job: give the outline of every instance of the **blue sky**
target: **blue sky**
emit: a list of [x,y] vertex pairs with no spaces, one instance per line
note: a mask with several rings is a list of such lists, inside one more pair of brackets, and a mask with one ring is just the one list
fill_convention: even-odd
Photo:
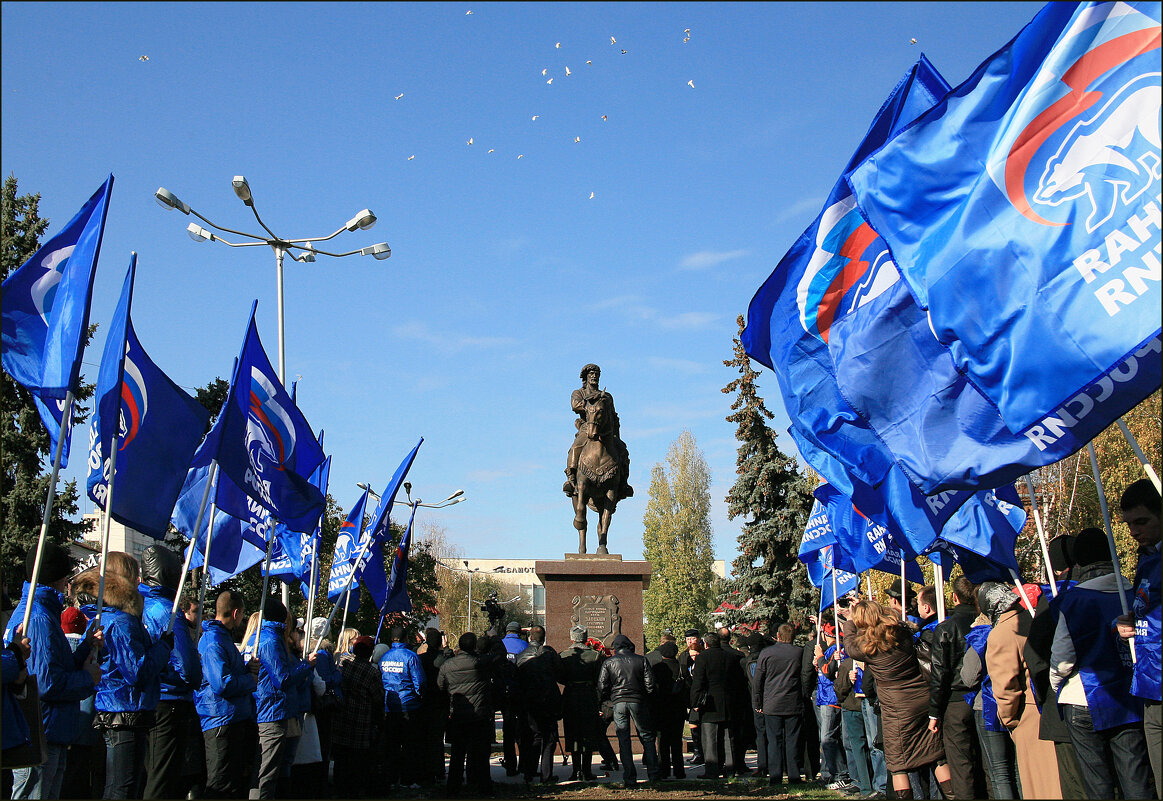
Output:
[[[1027,23],[1041,5],[1033,3],[467,4],[4,3],[1,39],[2,173],[17,175],[22,192],[40,192],[51,235],[112,172],[116,178],[94,295],[92,320],[102,324],[111,316],[131,250],[140,254],[132,317],[138,336],[159,366],[187,389],[229,374],[255,297],[264,345],[277,362],[275,270],[271,251],[192,242],[183,232],[190,219],[155,204],[153,191],[163,185],[219,225],[255,232],[258,225],[230,189],[233,175],[246,175],[264,221],[283,237],[329,234],[364,206],[378,214],[377,227],[332,240],[343,251],[387,240],[394,255],[286,264],[287,379],[300,376],[299,404],[332,453],[331,492],[346,509],[358,498],[357,481],[381,486],[420,435],[426,439],[410,475],[416,494],[433,501],[463,487],[470,500],[429,516],[471,557],[555,558],[577,546],[561,472],[574,431],[568,399],[583,364],[596,361],[617,404],[637,495],[621,504],[611,528],[611,550],[637,559],[651,468],[684,429],[692,431],[711,468],[716,557],[734,559],[738,521],[728,521],[723,499],[734,478],[736,444],[724,387],[737,319],[764,278],[813,217],[887,93],[922,51],[954,86]],[[787,424],[774,376],[765,371],[761,387],[781,433]],[[85,356],[87,377],[95,378],[104,325]],[[69,479],[80,475],[85,434],[77,433]]]

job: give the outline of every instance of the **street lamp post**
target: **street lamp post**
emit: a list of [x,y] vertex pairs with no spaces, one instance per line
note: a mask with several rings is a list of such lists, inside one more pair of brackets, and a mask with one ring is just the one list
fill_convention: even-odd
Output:
[[[326,236],[290,239],[277,236],[262,220],[258,213],[250,187],[244,176],[234,176],[232,186],[237,197],[250,209],[266,235],[253,234],[220,226],[205,217],[164,187],[159,187],[154,197],[163,208],[177,210],[186,215],[193,215],[216,230],[253,240],[246,242],[230,242],[192,221],[187,228],[188,235],[196,242],[216,241],[231,247],[269,247],[275,252],[276,264],[278,335],[278,366],[280,383],[286,386],[285,364],[284,285],[283,258],[288,252],[294,260],[301,262],[314,262],[317,254],[339,258],[352,255],[370,255],[379,261],[390,257],[391,250],[387,243],[379,243],[355,250],[339,253],[319,250],[314,243],[328,241],[345,231],[368,230],[375,224],[377,217],[368,209],[361,210],[337,230]],[[289,587],[284,581],[282,589],[282,600],[289,608]]]

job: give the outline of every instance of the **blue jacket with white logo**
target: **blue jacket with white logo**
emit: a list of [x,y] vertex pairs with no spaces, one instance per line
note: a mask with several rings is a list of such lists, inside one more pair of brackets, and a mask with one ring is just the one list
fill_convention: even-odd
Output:
[[[200,658],[191,633],[191,624],[180,611],[174,618],[174,648],[167,666],[161,676],[161,700],[192,701],[194,693],[202,683]],[[143,623],[152,640],[156,642],[168,626],[176,592],[170,588],[139,585],[144,601]]]
[[1140,552],[1135,581],[1133,611],[1135,622],[1135,641],[1137,661],[1134,667],[1131,689],[1132,694],[1142,699],[1159,703],[1163,698],[1161,655],[1161,634],[1163,630],[1163,609],[1160,583],[1162,579],[1160,542],[1149,550]]
[[[36,677],[41,703],[42,719],[47,742],[57,744],[72,744],[78,735],[81,723],[80,701],[94,693],[94,684],[88,673],[81,667],[90,650],[85,644],[74,653],[61,627],[60,617],[65,605],[60,594],[47,585],[37,585],[32,613],[27,634],[31,644],[31,654],[26,665],[29,674]],[[25,581],[21,601],[13,613],[4,637],[6,645],[15,637],[15,629],[23,623],[25,604],[30,585]]]
[[[260,626],[257,653],[261,665],[256,693],[257,719],[259,723],[276,722],[298,713],[300,687],[309,686],[311,667],[308,663],[295,661],[288,652],[283,640],[284,624],[265,619]],[[289,696],[295,696],[295,701],[289,700]]]
[[220,727],[233,722],[251,720],[255,717],[254,691],[256,684],[229,632],[217,619],[202,622],[202,636],[197,646],[202,668],[202,681],[194,699],[203,731]]
[[425,678],[419,656],[401,643],[395,642],[381,659],[379,666],[385,693],[385,710],[390,711],[412,711],[419,708],[425,684]]

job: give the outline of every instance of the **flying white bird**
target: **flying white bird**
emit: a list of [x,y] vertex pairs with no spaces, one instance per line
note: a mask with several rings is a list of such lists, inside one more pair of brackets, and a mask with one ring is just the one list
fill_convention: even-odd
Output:
[[139,61],[146,62],[150,60],[148,55],[143,55],[139,56]]
[[541,72],[541,73],[543,77],[547,75],[547,68],[543,68],[543,69]]
[[495,149],[490,149],[486,152],[490,154],[495,152]]
[[565,74],[567,77],[571,75],[572,74],[570,69],[567,65],[565,68]]
[[517,159],[519,159],[523,158],[523,154],[519,154],[517,157]]
[[573,143],[579,143],[580,141],[580,136],[576,136],[573,141],[575,142]]
[[591,60],[587,60],[586,63],[588,65],[592,65],[592,61]]
[[612,34],[610,37],[610,42],[611,44],[615,44],[617,43],[615,38]]
[[591,191],[591,192],[588,199],[594,199],[595,195],[595,193]]
[[410,155],[407,160],[409,161],[414,160],[415,156],[416,155]]
[[468,10],[464,13],[467,15],[472,15],[473,13],[473,11],[472,10]]
[[402,99],[405,96],[403,95],[405,94],[401,93],[397,95],[393,98],[396,100]]
[[474,140],[471,136],[467,141],[466,145],[470,145],[470,146],[474,144]]
[[546,85],[550,85],[552,84],[554,79],[553,78],[549,78],[546,83],[548,84]]
[[555,49],[560,49],[561,47],[561,42],[559,42],[555,43]]
[[628,52],[627,50],[623,49],[620,50],[621,54],[627,54]]
[[695,88],[694,85],[693,78],[692,80],[688,80],[687,85],[691,87],[692,89]]
[[607,121],[608,118],[607,115],[602,114],[601,117],[602,121]]
[[532,121],[537,121],[535,120],[539,119],[540,115],[533,115],[531,118]]
[[917,39],[915,38],[911,38],[910,40],[910,44],[913,45],[917,44]]

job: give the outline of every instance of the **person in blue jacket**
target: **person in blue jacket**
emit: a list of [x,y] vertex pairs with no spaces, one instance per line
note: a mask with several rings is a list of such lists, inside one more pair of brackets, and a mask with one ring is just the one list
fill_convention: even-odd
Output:
[[242,798],[245,790],[245,768],[255,745],[250,741],[255,717],[254,693],[260,664],[257,658],[247,665],[233,640],[233,634],[241,627],[246,616],[244,599],[241,594],[227,589],[219,594],[215,606],[215,617],[202,623],[202,635],[197,646],[202,665],[202,683],[197,692],[195,702],[202,729],[206,756],[206,798]]
[[5,750],[26,746],[31,741],[29,725],[18,703],[17,694],[22,691],[28,675],[26,664],[31,651],[30,642],[26,637],[18,642],[13,643],[0,652],[0,682],[3,686],[2,695],[2,711],[0,737],[0,749]]
[[256,697],[260,761],[257,779],[258,796],[263,799],[276,797],[277,786],[295,714],[290,697],[297,696],[301,688],[309,684],[316,658],[314,653],[308,654],[306,661],[301,662],[291,656],[286,630],[289,612],[279,599],[270,596],[265,602],[262,623],[258,632],[257,657],[260,664],[257,684]]
[[421,758],[418,714],[425,686],[425,678],[420,659],[404,642],[404,628],[394,625],[390,632],[391,646],[381,659],[379,665],[385,696],[386,723],[385,727],[386,745],[385,758],[386,782],[391,785],[401,784],[407,786],[414,784]]
[[1120,499],[1122,517],[1139,546],[1138,553],[1139,559],[1135,575],[1133,606],[1130,615],[1119,617],[1118,632],[1123,639],[1134,639],[1137,659],[1133,669],[1131,693],[1141,700],[1144,733],[1155,782],[1156,797],[1163,797],[1163,696],[1161,660],[1161,635],[1163,631],[1163,597],[1161,593],[1161,550],[1162,546],[1160,493],[1148,479],[1142,479],[1129,485]]
[[[141,793],[148,729],[154,725],[161,691],[161,675],[168,665],[174,642],[173,632],[163,632],[157,642],[152,641],[142,621],[144,601],[138,589],[139,569],[133,557],[123,552],[106,553],[105,590],[100,621],[103,632],[103,655],[101,661],[101,677],[97,689],[95,726],[103,731],[106,744],[106,782],[103,797],[107,799],[139,798]],[[96,568],[79,575],[73,582],[74,591],[96,597],[99,591],[99,574]]]
[[[173,618],[174,647],[160,681],[161,692],[154,726],[149,730],[145,761],[146,767],[145,798],[185,798],[190,787],[183,787],[183,768],[196,713],[192,694],[201,685],[201,664],[189,621],[180,611]],[[163,632],[169,630],[175,595],[182,576],[182,559],[176,551],[160,544],[147,547],[141,555],[142,583],[139,589],[144,599],[143,623],[153,642],[159,640]]]
[[[65,770],[68,746],[78,737],[81,717],[79,701],[92,695],[101,671],[91,658],[96,639],[90,634],[74,653],[61,627],[61,613],[65,606],[63,598],[74,563],[65,548],[46,542],[43,552],[40,572],[33,600],[29,631],[18,636],[18,628],[22,626],[30,584],[25,582],[21,600],[14,611],[4,636],[5,643],[10,644],[26,637],[30,643],[31,651],[27,666],[28,674],[35,677],[40,695],[42,719],[47,745],[47,760],[43,765],[14,770],[13,799],[39,798],[58,799]],[[36,553],[35,546],[27,552],[24,566],[26,579],[31,579]]]

